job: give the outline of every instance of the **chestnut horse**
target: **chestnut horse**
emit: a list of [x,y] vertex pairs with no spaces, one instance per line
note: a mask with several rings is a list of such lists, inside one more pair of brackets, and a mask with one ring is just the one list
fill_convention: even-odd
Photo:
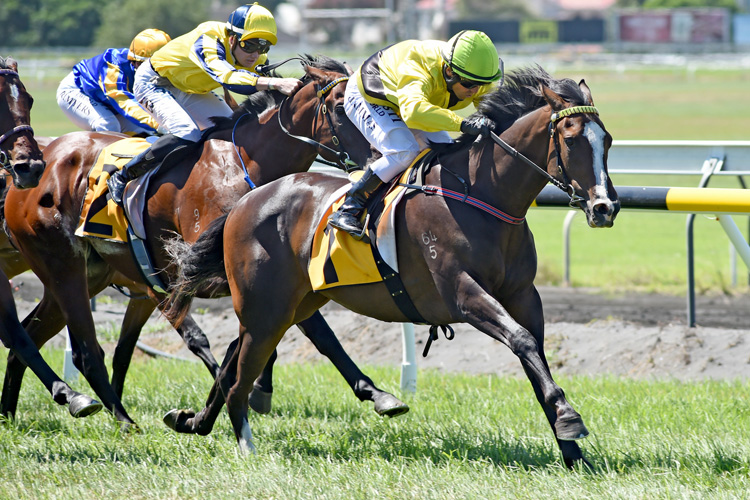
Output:
[[[13,183],[19,190],[37,186],[45,168],[41,150],[34,137],[30,122],[30,112],[33,101],[19,77],[16,60],[0,57],[0,168],[12,176]],[[19,321],[8,277],[25,270],[26,266],[22,259],[11,258],[0,267],[0,340],[37,375],[58,404],[67,405],[71,416],[84,417],[98,412],[102,407],[101,403],[71,389],[47,364]],[[0,254],[11,247],[3,234],[0,238]],[[1,192],[5,193],[5,176],[3,172]],[[0,219],[3,210],[0,205]]]
[[[620,205],[607,171],[607,154],[612,138],[602,124],[585,81],[555,80],[539,67],[522,69],[507,76],[505,86],[487,95],[477,111],[493,121],[502,136],[481,137],[461,136],[455,144],[437,145],[439,156],[420,184],[413,184],[396,210],[396,242],[401,280],[417,311],[428,324],[437,325],[465,322],[508,346],[517,355],[550,424],[568,467],[579,461],[588,464],[575,441],[589,434],[581,417],[566,400],[563,390],[553,381],[543,349],[544,325],[542,304],[534,283],[537,265],[534,241],[524,216],[548,180],[569,192],[572,202],[583,208],[591,227],[611,227]],[[247,397],[257,376],[289,326],[306,318],[331,299],[355,312],[385,321],[400,322],[413,320],[398,308],[384,282],[312,291],[308,270],[313,234],[328,207],[322,202],[346,184],[343,179],[316,173],[304,173],[283,178],[246,195],[227,216],[217,220],[177,262],[184,273],[179,287],[175,288],[167,314],[176,322],[204,281],[228,283],[240,323],[239,346],[226,354],[225,368],[216,380],[203,411],[173,410],[164,417],[165,423],[178,432],[208,434],[225,402],[241,453],[254,449],[247,414]]]
[[[319,152],[330,161],[342,161],[348,152],[355,163],[364,164],[371,153],[369,145],[346,117],[342,107],[346,68],[335,60],[322,58],[306,60],[304,86],[291,98],[276,106],[283,96],[276,92],[257,92],[229,119],[221,120],[208,134],[198,160],[187,158],[152,177],[144,220],[149,240],[147,244],[161,280],[169,284],[172,275],[163,242],[167,236],[178,234],[188,242],[193,242],[210,222],[228,211],[241,196],[250,190],[249,183],[261,185],[284,175],[307,170]],[[121,391],[125,371],[114,375],[112,385],[108,380],[101,349],[97,342],[88,299],[112,282],[115,271],[133,281],[145,282],[126,245],[93,238],[79,238],[74,235],[86,189],[88,171],[101,150],[116,140],[110,135],[78,131],[59,138],[46,147],[45,153],[49,166],[38,188],[27,192],[11,190],[6,203],[13,207],[7,223],[13,241],[45,286],[44,297],[26,321],[30,336],[40,346],[67,324],[74,349],[74,361],[104,404],[125,427],[134,423],[121,403],[121,394],[113,385],[117,379]],[[320,315],[299,326],[312,337],[318,348],[330,350],[340,362],[337,366],[360,398],[374,400],[378,412],[402,411],[404,405],[393,396],[377,389],[346,355]],[[15,411],[24,369],[23,364],[9,355],[0,409],[3,413]],[[219,370],[203,334],[191,329],[182,336],[192,335],[194,346],[203,351],[204,360],[215,377]],[[118,360],[129,359],[140,326],[127,343],[128,354],[119,345],[113,361],[115,372],[121,365]],[[150,294],[158,301],[165,298],[152,290]],[[299,141],[316,138],[311,145]],[[148,315],[139,316],[144,323]]]

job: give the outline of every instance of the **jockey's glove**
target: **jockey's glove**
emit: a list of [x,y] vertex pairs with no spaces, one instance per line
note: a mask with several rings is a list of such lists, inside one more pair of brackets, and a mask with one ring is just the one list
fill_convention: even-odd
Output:
[[288,96],[294,94],[302,85],[301,79],[293,78],[267,78],[267,86],[268,90],[275,90],[280,92]]
[[493,122],[485,116],[481,115],[476,115],[463,120],[460,127],[461,132],[472,135],[482,135],[487,136],[494,127]]

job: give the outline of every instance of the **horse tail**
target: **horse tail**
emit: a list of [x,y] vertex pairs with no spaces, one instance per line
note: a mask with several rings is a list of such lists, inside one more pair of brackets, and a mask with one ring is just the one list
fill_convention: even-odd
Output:
[[165,249],[170,256],[171,262],[177,269],[177,277],[172,286],[164,308],[162,312],[165,316],[175,327],[179,327],[188,313],[193,298],[199,291],[211,297],[225,296],[229,294],[228,282],[224,264],[223,237],[227,214],[212,221],[207,229],[194,244],[190,245],[178,237],[165,242]]

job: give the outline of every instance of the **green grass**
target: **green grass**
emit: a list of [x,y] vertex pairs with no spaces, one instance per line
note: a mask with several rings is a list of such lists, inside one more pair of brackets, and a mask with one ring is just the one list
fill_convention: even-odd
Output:
[[[586,78],[606,126],[616,139],[695,139],[736,140],[747,139],[747,106],[742,106],[750,80],[748,72],[729,70],[701,70],[691,73],[683,69],[663,69],[609,71],[593,68],[588,70],[557,71],[555,77]],[[571,279],[574,286],[600,286],[613,289],[644,290],[683,294],[687,283],[686,272],[685,214],[638,213],[622,211],[612,230],[592,230],[587,227],[582,216],[577,217],[572,233]],[[697,290],[725,293],[745,292],[747,288],[746,269],[740,259],[738,266],[738,288],[732,288],[729,264],[729,243],[718,223],[699,215],[695,223],[696,281]],[[528,218],[535,236],[540,263],[539,284],[559,284],[562,280],[562,223],[566,212],[562,210],[533,210]],[[37,134],[41,136],[59,135],[74,129],[56,105],[54,94],[57,82],[54,78],[28,80],[27,86],[36,100],[31,119]],[[616,185],[696,186],[700,179],[692,176],[621,176],[613,178]],[[738,187],[735,180],[711,185]],[[735,217],[739,228],[746,227],[746,218]]]
[[[124,435],[106,412],[83,420],[72,420],[64,409],[55,405],[37,380],[27,377],[16,421],[0,425],[0,498],[95,498],[285,498],[318,499],[403,498],[425,499],[530,498],[745,498],[750,486],[749,383],[735,381],[691,383],[575,377],[559,379],[573,405],[580,411],[592,435],[580,442],[588,458],[596,465],[597,473],[569,472],[563,467],[552,435],[526,379],[420,372],[418,393],[408,399],[412,412],[393,420],[378,418],[369,405],[358,402],[330,364],[279,366],[273,412],[267,416],[249,416],[259,454],[244,459],[236,454],[236,442],[224,411],[209,437],[173,434],[159,420],[172,407],[200,408],[211,381],[203,370],[185,370],[186,364],[174,361],[136,359],[129,376],[124,403],[143,430],[142,434]],[[397,369],[367,367],[367,371],[384,388],[398,393]],[[61,362],[60,351],[44,351],[55,365]]]

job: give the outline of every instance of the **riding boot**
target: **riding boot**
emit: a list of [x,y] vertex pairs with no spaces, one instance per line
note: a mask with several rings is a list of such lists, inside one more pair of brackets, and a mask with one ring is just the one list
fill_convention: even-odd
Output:
[[167,134],[160,137],[148,148],[131,159],[123,168],[112,175],[107,182],[111,197],[118,205],[122,205],[122,198],[125,187],[129,181],[134,179],[144,174],[160,163],[171,153],[180,150],[185,150],[192,142],[170,134]]
[[364,224],[362,218],[367,202],[370,197],[383,183],[379,177],[368,167],[364,172],[360,179],[353,183],[347,194],[343,205],[329,217],[328,222],[331,226],[347,232],[357,240],[363,239],[365,231]]

